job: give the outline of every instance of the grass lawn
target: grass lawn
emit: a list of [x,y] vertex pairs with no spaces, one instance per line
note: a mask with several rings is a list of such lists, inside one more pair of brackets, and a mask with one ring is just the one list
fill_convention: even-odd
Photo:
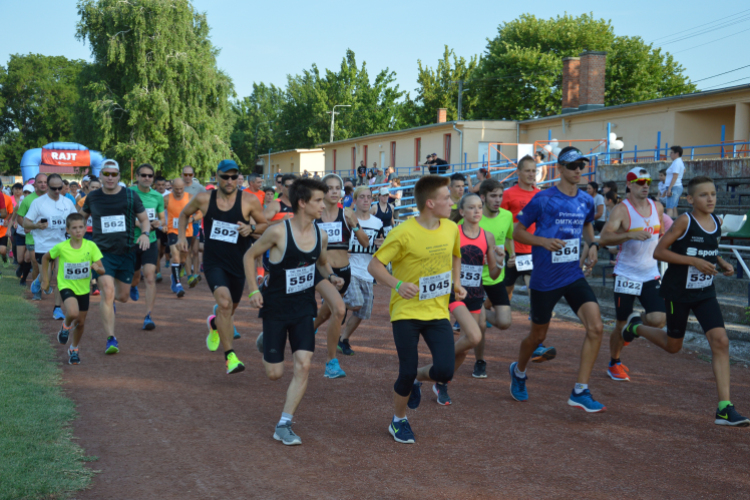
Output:
[[63,395],[60,384],[62,372],[47,335],[40,334],[36,307],[23,298],[23,292],[11,267],[1,270],[3,275],[0,281],[0,499],[55,499],[68,497],[70,492],[84,488],[89,484],[93,472],[84,467],[84,450],[73,442],[69,424],[76,416],[74,403]]

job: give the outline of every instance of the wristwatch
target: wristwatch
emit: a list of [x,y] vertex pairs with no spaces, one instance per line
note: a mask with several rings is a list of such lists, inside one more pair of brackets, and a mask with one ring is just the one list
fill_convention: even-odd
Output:
[[249,234],[254,234],[256,230],[256,226],[252,224],[250,226],[251,229],[251,233]]
[[352,232],[355,233],[361,229],[360,225],[358,224],[356,224],[358,225],[353,228],[352,227]]
[[330,273],[332,274],[329,274],[328,278],[327,278],[329,282],[331,282],[331,278],[333,277],[337,277],[339,276],[334,273]]

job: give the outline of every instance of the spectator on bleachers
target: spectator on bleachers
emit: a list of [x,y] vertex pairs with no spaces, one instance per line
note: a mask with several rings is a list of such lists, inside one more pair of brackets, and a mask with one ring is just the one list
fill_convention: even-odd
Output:
[[605,204],[604,197],[598,193],[598,183],[593,181],[588,183],[586,190],[589,195],[594,199],[595,208],[594,227],[597,232],[600,232],[606,222],[607,216],[605,212]]
[[429,169],[431,174],[442,174],[448,171],[448,167],[449,163],[445,160],[438,157],[436,153],[432,153],[431,158],[432,156],[432,164]]
[[[403,193],[402,188],[397,190],[391,190],[389,198],[389,202],[395,206],[401,206],[401,200]],[[401,187],[400,179],[396,177],[392,177],[390,183],[391,183],[391,188]]]
[[665,206],[667,212],[673,219],[677,217],[677,208],[680,196],[683,191],[682,179],[684,174],[685,168],[682,158],[683,150],[680,146],[671,146],[670,156],[672,163],[666,172],[666,181],[668,185],[666,192],[666,201]]
[[367,168],[363,161],[361,161],[359,166],[357,168],[357,186],[362,185],[366,185],[366,179],[365,179],[367,172]]

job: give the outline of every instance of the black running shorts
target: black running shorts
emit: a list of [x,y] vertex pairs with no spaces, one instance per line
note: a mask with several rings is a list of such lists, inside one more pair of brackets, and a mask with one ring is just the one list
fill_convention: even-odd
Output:
[[507,292],[506,285],[505,281],[494,285],[484,285],[484,290],[487,297],[489,299],[493,306],[510,306],[510,300]]
[[[503,282],[506,287],[514,286],[519,276],[531,276],[532,270],[518,271],[515,266],[511,267],[506,265],[505,272],[504,280]],[[522,255],[528,255],[526,254],[518,254],[515,256]]]
[[135,253],[135,265],[134,267],[135,271],[140,270],[142,266],[149,265],[156,265],[158,260],[158,246],[156,242],[150,244],[148,249],[144,251],[137,247]]
[[89,307],[89,300],[90,296],[88,293],[84,295],[76,295],[72,290],[68,289],[60,289],[59,291],[63,304],[67,299],[72,298],[76,299],[78,304],[78,308],[79,312],[84,312],[88,311]]
[[305,317],[286,320],[272,320],[266,317],[263,318],[263,345],[264,349],[263,358],[267,363],[280,363],[284,361],[284,353],[288,335],[290,347],[293,354],[299,350],[314,352],[315,345],[314,320],[312,316],[305,316]]
[[678,339],[683,338],[687,327],[688,319],[691,311],[705,333],[715,328],[725,328],[723,317],[717,298],[715,297],[693,302],[676,302],[666,301],[667,314],[666,321],[668,337]]
[[620,293],[614,293],[614,298],[616,310],[616,317],[617,321],[626,321],[628,317],[633,311],[633,306],[636,298],[638,298],[641,305],[644,307],[646,314],[657,312],[666,313],[665,303],[664,299],[659,295],[660,279],[644,282],[643,284],[640,296]]
[[339,291],[342,297],[343,297],[349,287],[351,280],[351,267],[348,265],[342,268],[332,268],[333,273],[345,280],[343,287]]
[[[170,247],[177,244],[178,240],[178,234],[173,233],[169,233],[167,236],[168,240],[168,246]],[[194,238],[195,237],[191,236],[186,238],[188,244],[188,248],[189,250],[192,245],[192,243]]]
[[217,289],[221,287],[227,287],[230,293],[233,304],[239,304],[244,291],[245,281],[245,276],[240,277],[230,273],[223,269],[218,267],[208,267],[204,266],[204,274],[208,285],[212,293]]
[[585,278],[580,278],[572,283],[557,289],[546,291],[532,290],[530,295],[531,315],[532,322],[539,325],[543,325],[549,323],[551,319],[553,310],[560,298],[564,297],[572,310],[576,314],[582,305],[588,302],[598,303],[595,295]]

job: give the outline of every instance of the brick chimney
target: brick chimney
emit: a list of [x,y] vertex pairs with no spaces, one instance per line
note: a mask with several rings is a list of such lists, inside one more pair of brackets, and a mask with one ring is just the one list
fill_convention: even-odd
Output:
[[440,108],[438,109],[437,118],[437,123],[445,123],[447,120],[447,108]]
[[564,57],[563,62],[562,91],[562,114],[577,111],[579,104],[580,70],[580,57]]
[[606,52],[598,51],[585,51],[580,54],[580,74],[579,103],[578,110],[580,111],[600,108],[604,107],[605,76],[606,56]]

